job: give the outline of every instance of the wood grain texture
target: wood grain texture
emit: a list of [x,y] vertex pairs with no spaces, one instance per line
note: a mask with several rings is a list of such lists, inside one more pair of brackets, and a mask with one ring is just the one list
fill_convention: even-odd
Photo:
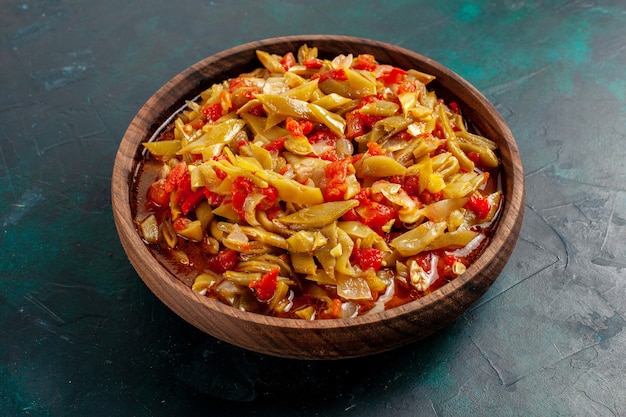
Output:
[[[209,334],[240,347],[275,356],[306,359],[334,359],[362,356],[390,350],[426,337],[457,318],[482,296],[498,277],[513,251],[521,226],[524,207],[524,177],[518,149],[511,131],[496,110],[481,93],[455,73],[432,60],[415,52],[377,41],[339,36],[304,35],[267,39],[233,48],[204,59],[176,76],[156,92],[140,110],[129,126],[118,149],[112,176],[112,203],[114,218],[120,239],[130,261],[144,282],[159,299],[185,320]],[[404,68],[413,68],[435,75],[437,80],[429,85],[444,99],[457,101],[464,110],[465,116],[483,133],[498,143],[502,164],[504,204],[497,230],[489,246],[478,260],[460,277],[429,295],[423,298],[381,313],[347,319],[308,321],[275,318],[244,312],[197,294],[160,265],[140,238],[134,224],[130,201],[134,175],[140,155],[140,143],[149,139],[159,127],[189,99],[214,83],[257,67],[255,49],[281,54],[295,50],[304,43],[318,47],[323,58],[343,54],[371,53],[381,62]]]

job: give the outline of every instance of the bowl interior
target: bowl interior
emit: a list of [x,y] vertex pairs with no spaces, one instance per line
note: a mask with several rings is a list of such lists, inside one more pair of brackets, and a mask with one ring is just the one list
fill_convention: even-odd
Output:
[[[481,93],[455,73],[427,57],[399,47],[367,39],[337,36],[314,35],[273,38],[235,47],[207,58],[181,72],[157,91],[138,112],[125,133],[116,156],[112,179],[112,204],[115,222],[123,246],[132,264],[144,282],[158,298],[182,318],[211,335],[244,348],[276,356],[311,359],[343,358],[367,355],[392,349],[422,338],[440,329],[463,313],[490,287],[502,270],[512,252],[520,230],[524,204],[523,171],[516,143],[508,127],[496,110]],[[374,55],[378,61],[407,69],[412,68],[437,76],[429,86],[443,99],[459,103],[466,117],[481,133],[497,142],[502,165],[501,172],[504,201],[495,235],[481,256],[461,276],[425,297],[380,313],[347,319],[308,321],[275,318],[241,311],[193,292],[159,263],[137,233],[131,208],[133,180],[142,157],[140,144],[147,140],[183,106],[186,100],[191,99],[212,84],[251,70],[259,66],[255,53],[257,49],[279,54],[297,50],[303,44],[319,47],[320,56],[332,58],[337,55],[367,53]]]

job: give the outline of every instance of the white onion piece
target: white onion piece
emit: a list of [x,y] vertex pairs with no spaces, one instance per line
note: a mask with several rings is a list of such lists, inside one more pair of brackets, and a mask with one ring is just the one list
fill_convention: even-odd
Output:
[[329,143],[328,141],[324,140],[312,144],[313,152],[316,156],[321,156],[329,152],[330,151],[334,150],[334,146]]
[[237,246],[242,246],[248,244],[249,240],[246,234],[242,230],[239,225],[233,224],[231,231],[228,236],[223,240],[228,242]]
[[348,301],[342,303],[340,317],[343,318],[350,318],[358,316],[359,308],[358,304]]
[[260,193],[253,193],[246,196],[243,206],[245,220],[252,226],[260,226],[260,224],[256,218],[256,207],[266,196]]

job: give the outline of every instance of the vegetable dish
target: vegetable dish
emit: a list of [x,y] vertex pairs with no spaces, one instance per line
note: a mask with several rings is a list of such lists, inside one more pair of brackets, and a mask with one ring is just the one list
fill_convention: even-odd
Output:
[[502,202],[498,176],[499,162],[496,143],[472,129],[459,104],[442,100],[429,86],[435,77],[413,69],[404,69],[378,62],[372,54],[341,55],[325,60],[315,47],[303,46],[282,56],[258,50],[259,68],[211,86],[191,101],[152,140],[144,143],[146,151],[136,177],[135,204],[137,230],[159,259],[196,292],[244,310],[267,315],[308,320],[352,317],[382,311],[424,296],[463,274],[490,240]]

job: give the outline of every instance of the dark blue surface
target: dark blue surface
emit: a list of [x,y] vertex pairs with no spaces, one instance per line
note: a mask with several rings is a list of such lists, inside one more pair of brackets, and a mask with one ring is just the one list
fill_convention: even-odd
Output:
[[[160,415],[303,416],[626,416],[626,165],[626,7],[619,1],[469,1],[235,1],[7,1],[0,6],[0,379],[0,414],[11,416],[141,416]],[[130,120],[145,101],[172,76],[205,57],[229,47],[267,37],[306,33],[321,33],[360,36],[396,44],[434,58],[471,82],[495,104],[516,136],[526,172],[527,206],[520,241],[507,267],[491,290],[460,320],[427,340],[375,357],[335,362],[307,362],[272,358],[234,348],[196,331],[164,307],[146,288],[128,262],[117,237],[110,208],[110,178],[115,152]]]

